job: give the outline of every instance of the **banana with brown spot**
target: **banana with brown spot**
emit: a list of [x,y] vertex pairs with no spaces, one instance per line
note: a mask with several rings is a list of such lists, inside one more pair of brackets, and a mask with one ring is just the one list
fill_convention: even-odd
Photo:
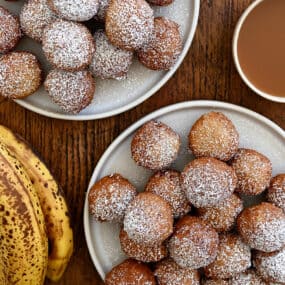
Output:
[[32,149],[32,147],[22,138],[14,133],[9,129],[1,125],[0,126],[0,139],[7,147],[23,165],[33,183],[38,195],[42,209],[44,213],[50,247],[47,273],[47,277],[53,281],[58,281],[62,276],[67,266],[73,252],[73,232],[70,223],[70,219],[67,205],[60,188],[58,184],[44,163]]
[[0,250],[1,266],[0,278],[4,280],[3,284],[40,285],[44,283],[46,273],[48,258],[48,242],[45,225],[44,217],[36,191],[33,186],[29,177],[21,164],[8,150],[4,144],[0,142]]

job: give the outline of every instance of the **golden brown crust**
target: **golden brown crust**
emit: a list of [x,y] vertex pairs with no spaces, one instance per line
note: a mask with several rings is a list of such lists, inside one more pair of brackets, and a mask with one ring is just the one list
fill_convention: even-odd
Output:
[[156,282],[153,274],[149,268],[148,267],[148,266],[142,263],[131,259],[128,259],[123,262],[115,267],[106,275],[105,284],[108,285],[124,285],[128,284],[137,285],[142,285],[146,284],[151,285],[156,285]]
[[192,127],[188,136],[189,147],[193,153],[197,157],[214,157],[218,159],[223,161],[227,161],[231,159],[238,150],[239,140],[239,135],[235,127],[230,119],[226,117],[223,113],[217,112],[209,112],[209,113],[202,115],[195,123]]
[[161,261],[156,264],[154,274],[156,277],[159,285],[199,285],[200,283],[200,276],[198,271],[194,269],[188,268],[182,268],[177,265],[172,258],[168,258]]
[[268,189],[267,197],[268,201],[273,203],[277,206],[281,208],[285,213],[285,174],[279,174],[271,179],[270,185]]
[[109,6],[107,10],[105,23],[107,36],[113,45],[123,49],[132,51],[140,48],[149,41],[153,31],[154,25],[154,20],[153,11],[149,5],[145,0],[110,0]]
[[88,197],[89,207],[89,212],[96,220],[101,222],[106,221],[113,221],[122,222],[126,210],[129,204],[134,198],[136,194],[136,190],[134,186],[126,179],[119,174],[114,174],[112,175],[106,176],[101,179],[94,184],[90,190]]
[[164,258],[168,255],[168,251],[166,246],[165,243],[160,244],[151,246],[147,246],[147,245],[141,243],[137,243],[130,239],[125,231],[122,229],[120,232],[120,237],[119,235],[120,240],[121,248],[126,255],[130,258],[136,259],[136,260],[144,262],[156,262]]
[[1,6],[0,7],[0,53],[5,53],[11,50],[16,46],[18,42],[21,37],[21,33],[19,19],[15,16],[11,14],[8,10]]
[[35,92],[40,86],[42,79],[42,71],[39,62],[36,57],[36,56],[29,52],[20,51],[18,52],[13,52],[3,55],[0,59],[0,95],[8,98],[15,99],[20,99],[28,96]]
[[174,170],[167,170],[163,171],[160,171],[154,174],[149,180],[146,186],[145,191],[151,192],[160,196],[170,204],[173,210],[173,214],[175,218],[181,217],[188,213],[191,209],[191,205],[187,199],[184,191],[182,188],[180,181],[180,173]]
[[176,62],[182,50],[182,40],[179,29],[179,25],[175,22],[171,20],[164,17],[158,17],[154,19],[154,34],[150,41],[140,49],[137,52],[138,58],[141,63],[147,67],[153,70],[169,70]]
[[160,170],[169,166],[177,157],[181,142],[179,135],[168,126],[164,123],[151,120],[138,129],[135,134],[132,140],[131,145],[131,153],[134,160],[137,164],[146,168],[153,170]]
[[243,209],[243,202],[236,194],[232,194],[229,198],[225,200],[221,204],[212,207],[202,208],[197,209],[199,217],[203,219],[204,221],[208,223],[218,232],[225,232],[230,230],[234,227],[237,217]]
[[215,279],[206,279],[204,280],[203,280],[201,284],[204,285],[231,285],[229,284],[233,285],[227,280]]
[[254,150],[250,149],[246,149],[240,148],[232,160],[231,164],[235,171],[237,175],[238,179],[238,189],[235,191],[248,195],[257,195],[263,192],[269,185],[271,177],[272,171],[272,166],[270,161],[267,157],[260,153]]
[[153,5],[164,6],[172,4],[174,0],[147,0],[149,3]]
[[246,285],[244,284],[253,285],[267,285],[269,284],[264,281],[263,281],[261,277],[257,274],[256,270],[252,269],[250,269],[237,275],[233,277],[230,281],[231,283],[229,284],[234,285]]
[[204,268],[205,275],[209,278],[218,279],[227,279],[232,277],[242,272],[243,272],[251,266],[251,251],[249,246],[245,244],[239,236],[232,234],[220,234],[220,240],[218,252],[217,256],[213,263]]
[[170,239],[168,246],[170,255],[179,266],[184,267],[188,267],[193,269],[197,269],[201,267],[205,266],[213,262],[216,257],[217,253],[219,240],[217,232],[209,225],[201,219],[197,217],[191,216],[185,216],[179,220],[175,227],[174,233]]
[[141,243],[147,245],[151,245],[160,244],[168,238],[172,234],[173,230],[173,219],[172,210],[169,204],[163,199],[159,196],[149,192],[143,192],[138,194],[130,204],[126,212],[124,220],[124,229],[127,233],[130,238],[137,243]]
[[263,202],[261,204],[245,209],[240,215],[237,220],[237,228],[244,241],[252,247],[252,248],[266,252],[270,252],[278,250],[285,245],[285,215],[281,209],[272,204]]

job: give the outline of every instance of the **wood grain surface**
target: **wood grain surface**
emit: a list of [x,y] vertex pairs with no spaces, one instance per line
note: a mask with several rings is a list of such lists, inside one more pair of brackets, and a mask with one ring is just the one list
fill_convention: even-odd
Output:
[[[235,25],[242,12],[253,1],[243,0],[201,0],[201,8],[198,26],[194,40],[189,52],[183,63],[171,80],[157,93],[141,105],[123,114],[107,119],[85,122],[72,122],[52,119],[41,116],[24,109],[13,102],[4,101],[0,103],[0,122],[18,133],[28,140],[41,155],[53,172],[64,189],[71,212],[75,236],[75,252],[67,271],[58,285],[92,284],[96,285],[103,284],[94,267],[89,256],[84,236],[82,217],[85,194],[89,180],[99,158],[110,143],[124,130],[131,124],[150,112],[167,105],[187,100],[210,99],[230,102],[253,110],[269,118],[285,129],[285,105],[271,102],[261,98],[248,89],[237,74],[232,58],[231,49],[232,38]],[[48,280],[45,284],[52,284]]]

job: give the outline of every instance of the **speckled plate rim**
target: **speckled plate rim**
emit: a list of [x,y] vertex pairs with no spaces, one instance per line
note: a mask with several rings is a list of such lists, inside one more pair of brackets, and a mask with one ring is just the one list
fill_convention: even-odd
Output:
[[174,66],[164,75],[164,77],[147,92],[132,102],[116,109],[98,114],[87,115],[83,115],[77,114],[78,115],[63,114],[55,112],[48,111],[41,108],[35,106],[28,102],[24,100],[13,100],[18,104],[23,107],[29,110],[47,117],[58,119],[80,121],[101,119],[117,115],[133,108],[140,104],[156,93],[173,75],[182,63],[189,50],[194,37],[198,22],[200,6],[200,0],[193,0],[193,4],[194,8],[193,13],[193,20],[191,24],[192,26],[188,35],[182,52],[178,60]]
[[85,237],[90,256],[97,271],[104,281],[105,274],[98,258],[91,239],[90,218],[88,210],[88,194],[92,185],[94,184],[98,177],[106,161],[111,153],[129,136],[133,133],[141,126],[148,121],[154,119],[172,112],[177,111],[184,109],[191,111],[191,109],[199,107],[204,108],[209,108],[209,111],[219,107],[228,111],[234,111],[239,113],[242,115],[246,115],[261,122],[265,125],[273,130],[285,139],[285,131],[275,123],[263,116],[255,112],[243,107],[236,105],[228,103],[218,101],[204,100],[198,100],[196,101],[187,101],[167,106],[151,113],[148,115],[140,119],[129,127],[118,136],[109,146],[101,157],[97,164],[91,177],[87,192],[86,193],[83,217],[83,221]]

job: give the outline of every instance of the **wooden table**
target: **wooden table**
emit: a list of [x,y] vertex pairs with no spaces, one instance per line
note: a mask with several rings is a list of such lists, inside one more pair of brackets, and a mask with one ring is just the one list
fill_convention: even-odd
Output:
[[[242,81],[237,73],[232,59],[231,48],[232,37],[235,25],[242,12],[252,0],[202,0],[198,28],[191,48],[183,63],[172,79],[158,92],[144,103],[128,112],[122,114],[115,117],[101,120],[85,122],[70,122],[46,118],[26,110],[14,103],[5,101],[0,104],[0,123],[9,127],[23,136],[38,150],[61,184],[65,192],[70,206],[75,236],[75,252],[67,271],[58,285],[103,284],[98,275],[89,256],[84,236],[82,217],[85,194],[90,177],[97,162],[108,145],[125,129],[131,124],[150,112],[167,105],[187,100],[208,99],[226,101],[249,108],[269,118],[285,129],[285,105],[271,102],[261,98],[248,89]],[[48,280],[45,284],[51,284]]]

